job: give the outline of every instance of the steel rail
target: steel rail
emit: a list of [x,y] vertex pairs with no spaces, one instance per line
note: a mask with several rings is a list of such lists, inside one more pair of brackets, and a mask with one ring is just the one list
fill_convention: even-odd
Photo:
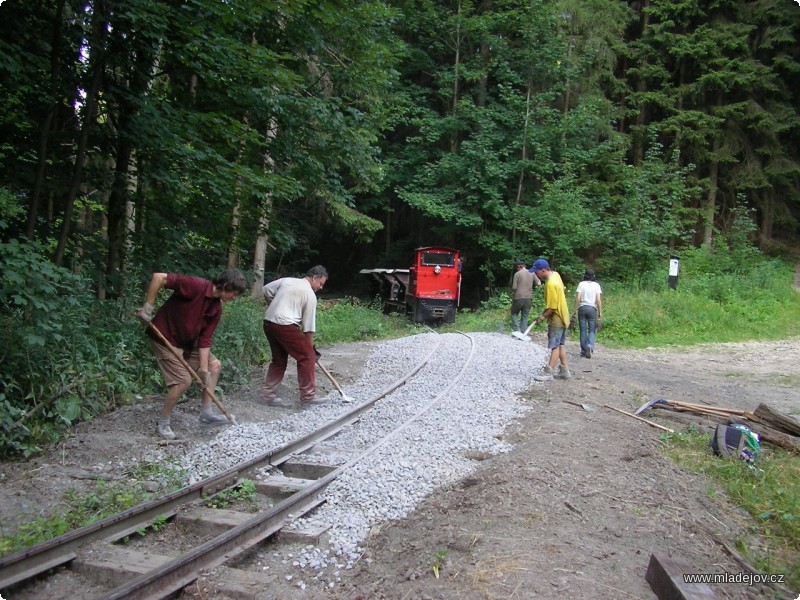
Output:
[[[459,331],[458,333],[468,338],[471,345],[467,359],[459,372],[446,387],[412,416],[389,433],[352,459],[278,504],[184,554],[150,571],[131,580],[102,596],[97,600],[159,600],[168,597],[196,580],[201,570],[214,568],[221,565],[254,546],[282,528],[290,514],[295,514],[316,503],[315,497],[343,472],[376,451],[420,418],[441,400],[460,381],[472,360],[476,345],[473,338]],[[394,385],[382,394],[387,395],[400,385]]]
[[154,522],[157,517],[172,517],[181,505],[219,491],[236,483],[242,474],[264,465],[280,465],[294,455],[335,434],[343,427],[357,420],[379,400],[405,384],[419,372],[436,352],[441,344],[441,336],[429,353],[409,371],[374,397],[352,408],[333,421],[302,437],[191,485],[84,526],[22,551],[0,558],[0,591],[36,576],[48,570],[70,562],[76,557],[77,550],[86,543],[103,539],[117,539],[141,529]]

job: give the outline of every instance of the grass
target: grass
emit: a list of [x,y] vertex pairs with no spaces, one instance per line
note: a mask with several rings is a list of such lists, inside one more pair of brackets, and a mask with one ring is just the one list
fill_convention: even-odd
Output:
[[[22,524],[13,535],[0,535],[0,557],[38,544],[78,528],[85,526],[148,500],[153,496],[143,488],[142,481],[154,480],[159,482],[165,493],[179,489],[184,485],[185,471],[177,466],[174,459],[156,463],[140,463],[129,472],[130,477],[138,481],[133,485],[126,485],[120,482],[109,483],[101,480],[96,483],[93,489],[81,492],[74,489],[67,490],[63,495],[62,510],[57,514],[47,517],[38,517],[32,521]],[[160,525],[157,518],[156,525]]]
[[206,505],[212,508],[224,509],[236,504],[243,504],[252,509],[257,507],[256,499],[257,493],[254,481],[247,479],[243,479],[237,485],[222,491],[212,496],[207,500]]
[[[756,469],[752,469],[742,460],[717,457],[710,452],[710,435],[690,431],[666,435],[668,454],[680,467],[693,472],[701,473],[723,490],[728,500],[745,510],[752,518],[748,528],[751,535],[740,537],[736,542],[737,548],[755,568],[767,573],[785,575],[785,588],[800,589],[800,457],[778,449],[768,451],[764,450],[757,456]],[[718,492],[712,487],[708,492],[712,497]]]
[[738,342],[752,340],[775,340],[800,336],[800,294],[793,289],[794,266],[777,261],[766,261],[749,273],[712,275],[692,272],[681,276],[676,290],[667,289],[666,282],[659,288],[631,288],[630,284],[614,283],[604,286],[604,327],[597,339],[602,343],[611,346],[632,348],[694,345],[701,343]]

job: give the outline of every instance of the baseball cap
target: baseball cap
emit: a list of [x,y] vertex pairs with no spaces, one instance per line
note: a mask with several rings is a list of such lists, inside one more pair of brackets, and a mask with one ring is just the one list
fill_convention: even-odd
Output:
[[548,261],[544,259],[537,259],[534,263],[531,270],[535,272],[536,271],[544,269],[548,270],[550,269]]

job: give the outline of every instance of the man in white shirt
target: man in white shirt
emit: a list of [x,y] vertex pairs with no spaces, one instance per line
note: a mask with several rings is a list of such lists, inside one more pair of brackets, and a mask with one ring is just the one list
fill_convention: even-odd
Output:
[[308,270],[304,278],[285,277],[271,282],[263,287],[264,296],[268,304],[264,317],[264,331],[270,346],[272,358],[268,368],[264,388],[261,394],[261,401],[270,406],[285,406],[285,402],[276,397],[277,388],[283,379],[288,362],[288,357],[292,356],[297,362],[297,372],[302,405],[323,403],[315,397],[316,388],[315,377],[316,353],[314,346],[314,338],[317,300],[316,293],[322,289],[328,278],[327,270],[323,266],[317,265]]

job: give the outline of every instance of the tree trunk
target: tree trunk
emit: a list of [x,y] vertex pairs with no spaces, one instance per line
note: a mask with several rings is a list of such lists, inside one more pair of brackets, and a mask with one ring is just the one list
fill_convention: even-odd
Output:
[[767,243],[772,239],[773,234],[774,214],[775,201],[773,189],[762,190],[762,207],[761,224],[759,246],[761,250],[765,249]]
[[[105,274],[105,286],[112,297],[119,291],[119,276],[123,266],[127,227],[127,212],[129,181],[128,179],[133,149],[131,144],[124,136],[120,136],[117,149],[112,189],[108,201],[107,216],[108,220],[107,237],[107,256]],[[123,125],[120,129],[124,131],[125,127]]]
[[709,185],[709,189],[704,208],[703,239],[703,243],[710,247],[712,242],[714,222],[714,218],[716,210],[716,200],[718,185],[719,161],[715,158],[720,147],[719,137],[715,137],[713,144],[713,158],[710,164]]
[[[256,241],[254,256],[253,269],[254,279],[251,291],[252,296],[258,298],[263,295],[264,275],[267,249],[269,246],[269,238],[268,234],[273,203],[271,194],[268,191],[265,195],[259,216],[259,232]],[[274,171],[275,162],[271,155],[267,153],[264,158],[264,165],[265,171]],[[274,139],[277,134],[277,124],[272,120],[266,134],[268,140]]]
[[105,45],[108,29],[104,3],[96,1],[92,18],[92,26],[94,43],[90,50],[90,78],[84,108],[84,115],[78,139],[72,177],[64,208],[62,229],[54,257],[55,265],[62,266],[66,247],[69,238],[75,199],[81,186],[83,169],[86,158],[89,134],[92,129],[97,105],[97,96],[105,64]]
[[[529,127],[531,112],[530,106],[532,93],[533,81],[529,78],[527,86],[526,108],[523,129],[523,140],[521,156],[521,164],[515,201],[515,213],[521,203],[521,200],[524,188],[524,181],[527,157],[527,135]],[[512,226],[512,247],[516,248],[517,228],[514,219]]]
[[[633,146],[633,154],[632,158],[634,166],[640,166],[644,159],[645,137],[643,132],[647,119],[647,107],[644,102],[640,102],[637,111]],[[649,0],[645,0],[642,6],[642,39],[648,34],[649,24]],[[647,91],[647,83],[643,76],[640,74],[637,82],[637,91],[641,94]],[[641,72],[645,72],[648,62],[648,56],[642,57]]]
[[[236,197],[237,199],[232,211],[230,231],[231,238],[228,248],[227,266],[230,268],[238,267],[239,261],[239,235],[241,224],[241,201],[242,191],[241,180],[237,178],[236,188],[237,192]],[[245,147],[244,136],[240,142],[237,154],[237,163],[241,163],[244,153]],[[244,117],[243,122],[249,131],[249,123],[247,117]]]
[[37,166],[26,227],[25,234],[28,239],[34,239],[38,214],[38,208],[45,178],[48,152],[48,143],[51,129],[58,107],[57,99],[58,79],[60,70],[61,38],[61,26],[65,4],[65,0],[58,0],[53,22],[53,33],[51,51],[51,71],[50,80],[51,106],[40,128],[37,159]]
[[[457,9],[456,29],[455,38],[455,53],[453,71],[453,80],[452,113],[454,119],[457,115],[458,110],[459,88],[460,52],[461,36],[461,2],[459,1]],[[451,141],[451,152],[455,152],[458,147],[458,134],[454,131]]]

